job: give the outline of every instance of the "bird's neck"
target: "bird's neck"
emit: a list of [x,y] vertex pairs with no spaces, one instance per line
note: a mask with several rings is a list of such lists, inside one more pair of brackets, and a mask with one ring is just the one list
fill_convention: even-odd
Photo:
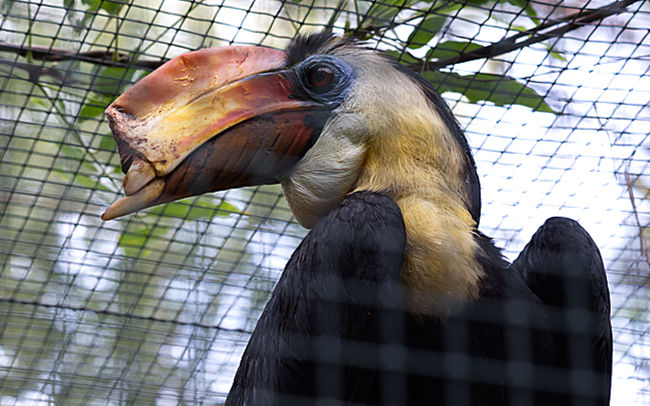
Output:
[[475,259],[480,249],[475,240],[476,224],[466,206],[463,193],[462,153],[444,126],[435,123],[418,128],[411,128],[407,136],[394,134],[375,138],[366,151],[366,158],[354,190],[366,190],[386,192],[395,200],[401,209],[407,233],[407,248],[402,270],[402,280],[409,289],[408,304],[410,312],[440,316],[444,316],[478,296],[478,283],[484,272]]

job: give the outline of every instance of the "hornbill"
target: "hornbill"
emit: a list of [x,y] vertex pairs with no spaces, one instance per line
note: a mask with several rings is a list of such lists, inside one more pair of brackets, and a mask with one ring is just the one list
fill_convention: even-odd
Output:
[[294,38],[286,52],[259,47],[236,46],[205,49],[179,55],[137,83],[110,105],[106,111],[120,154],[126,196],[109,207],[101,218],[106,220],[188,196],[242,186],[280,183],[293,215],[309,232],[289,261],[266,306],[246,348],[226,405],[310,404],[317,397],[344,404],[603,405],[609,404],[612,354],[609,292],[602,260],[594,242],[577,222],[559,217],[547,219],[512,265],[506,262],[491,240],[478,230],[481,204],[479,180],[468,142],[448,106],[428,82],[409,69],[361,43],[322,33]]

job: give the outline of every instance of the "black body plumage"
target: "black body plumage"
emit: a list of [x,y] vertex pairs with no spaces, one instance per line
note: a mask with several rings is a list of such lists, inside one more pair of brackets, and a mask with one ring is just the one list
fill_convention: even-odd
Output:
[[[362,353],[375,352],[376,348],[366,348],[380,343],[387,323],[400,323],[393,312],[400,307],[399,278],[406,240],[404,226],[399,209],[393,200],[384,195],[366,192],[352,194],[320,221],[302,242],[289,261],[258,323],[244,355],[226,405],[268,405],[307,404],[317,395],[363,400],[367,396],[376,396],[369,389],[382,383],[375,377],[378,365],[363,366]],[[354,343],[359,345],[361,353],[354,354]],[[369,357],[371,363],[380,362],[376,357]],[[352,343],[351,347],[345,348],[343,343]]]
[[[399,276],[405,241],[405,232],[399,209],[392,199],[382,194],[364,192],[350,195],[312,230],[292,256],[252,336],[226,405],[293,405],[310,404],[317,398],[340,399],[348,404],[547,405],[609,405],[609,381],[611,374],[611,332],[606,281],[597,249],[585,231],[574,221],[562,218],[550,219],[535,235],[530,243],[510,268],[490,239],[478,233],[477,238],[483,251],[480,261],[486,272],[479,299],[446,320],[411,315],[403,306]],[[581,289],[587,296],[560,303],[546,303],[547,299],[563,289],[578,293]],[[549,274],[571,275],[570,281],[533,282]],[[582,316],[577,329],[568,308]],[[576,371],[583,374],[583,380],[576,382]],[[541,269],[536,266],[549,266],[553,269]]]
[[[474,405],[609,405],[612,353],[609,294],[604,268],[598,249],[585,230],[571,219],[550,218],[536,233],[513,265],[508,264],[490,239],[475,229],[474,236],[478,249],[475,260],[483,270],[477,298],[444,318],[411,313],[405,302],[405,293],[400,276],[408,239],[400,207],[387,193],[357,192],[349,195],[317,223],[293,254],[262,315],[246,349],[226,405],[311,405],[318,399],[331,399],[333,404]],[[467,141],[446,104],[430,85],[411,71],[407,72],[423,89],[466,155],[467,209],[478,224],[480,197],[478,179]],[[336,45],[329,34],[319,34],[294,40],[288,51],[288,65]]]

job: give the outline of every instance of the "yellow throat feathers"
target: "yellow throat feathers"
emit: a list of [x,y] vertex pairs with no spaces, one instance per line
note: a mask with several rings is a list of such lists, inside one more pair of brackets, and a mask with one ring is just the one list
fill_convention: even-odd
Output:
[[[434,108],[416,84],[405,77],[395,83],[375,85],[379,93],[363,92],[373,102],[373,108],[365,110],[371,136],[361,170],[353,191],[368,190],[388,193],[400,207],[406,227],[407,244],[401,279],[408,288],[408,306],[412,313],[443,316],[476,297],[478,293],[478,283],[484,272],[475,258],[479,249],[474,237],[476,225],[465,204],[464,179],[463,167],[466,159],[461,149]],[[385,86],[391,87],[388,94],[395,94],[394,100],[409,100],[408,106],[390,103],[379,95],[386,94]]]

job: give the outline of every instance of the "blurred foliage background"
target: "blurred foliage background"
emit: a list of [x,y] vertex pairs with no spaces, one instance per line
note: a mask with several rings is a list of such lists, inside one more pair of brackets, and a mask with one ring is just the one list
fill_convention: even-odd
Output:
[[192,49],[238,43],[283,48],[295,34],[325,29],[364,40],[418,71],[439,89],[463,125],[475,154],[483,188],[482,231],[494,238],[511,260],[548,216],[563,215],[579,220],[599,244],[608,272],[612,297],[615,341],[613,405],[650,404],[649,164],[650,92],[650,6],[647,1],[512,0],[506,1],[363,0],[209,1],[10,0],[0,4],[0,405],[222,404],[252,328],[289,256],[306,232],[293,218],[277,186],[240,189],[181,201],[105,223],[98,218],[102,211],[122,194],[119,161],[102,111],[117,95],[164,61]]

